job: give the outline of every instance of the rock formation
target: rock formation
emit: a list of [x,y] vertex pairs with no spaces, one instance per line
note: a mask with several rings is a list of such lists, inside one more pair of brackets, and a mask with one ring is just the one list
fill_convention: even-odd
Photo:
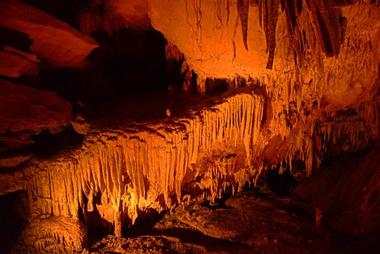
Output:
[[[248,187],[258,187],[267,171],[288,172],[291,175],[319,175],[324,163],[342,154],[366,151],[373,143],[378,143],[380,127],[379,86],[380,85],[380,10],[378,1],[354,0],[150,0],[150,1],[92,0],[76,11],[77,15],[69,24],[35,7],[33,1],[5,0],[0,3],[0,195],[25,191],[29,202],[29,220],[19,240],[18,248],[25,252],[80,252],[87,247],[92,228],[101,228],[121,238],[151,210],[157,213],[169,211],[172,217],[207,236],[259,247],[261,235],[274,228],[262,228],[255,222],[255,215],[262,219],[264,209],[273,210],[276,218],[283,218],[286,223],[274,220],[274,224],[284,229],[285,238],[280,233],[276,240],[297,239],[298,231],[289,230],[284,224],[299,228],[299,220],[275,210],[277,208],[257,198],[229,199],[225,204],[231,209],[213,211],[199,204],[205,201],[213,208],[227,193],[235,195]],[[378,144],[359,168],[334,174],[333,179],[340,179],[336,187],[329,185],[329,177],[313,178],[300,184],[294,193],[310,202],[313,211],[318,211],[318,226],[324,227],[324,223],[348,234],[370,234],[380,229],[378,198],[379,188],[375,159]],[[148,32],[154,29],[163,35],[164,51],[155,55],[166,57],[165,76],[168,85],[158,108],[146,90],[141,99],[130,90],[126,101],[135,96],[136,106],[131,111],[161,111],[147,120],[140,115],[135,118],[117,114],[125,108],[116,104],[115,98],[123,97],[117,86],[112,87],[112,81],[120,86],[124,81],[121,74],[127,60],[116,67],[121,70],[111,70],[98,63],[107,58],[108,54],[114,58],[123,41],[105,46],[110,38],[134,39],[134,33],[122,33],[129,29]],[[112,113],[107,110],[105,119],[97,119],[101,107],[99,98],[106,100],[105,94],[93,99],[77,87],[108,86],[116,90],[110,100],[115,103]],[[197,245],[178,243],[178,238],[148,237],[140,241],[154,241],[186,251],[193,248],[201,253],[208,251]],[[104,239],[119,244],[134,244],[132,240]],[[233,225],[247,222],[253,225],[237,228]],[[36,152],[40,147],[51,151],[47,154]],[[354,183],[353,194],[343,201]],[[140,59],[130,53],[130,63]],[[245,213],[247,207],[259,212]],[[362,227],[355,231],[355,221]],[[223,225],[223,219],[233,223]],[[151,38],[142,36],[140,42]]]
[[84,65],[86,58],[93,49],[97,47],[96,41],[79,33],[68,25],[52,17],[41,11],[30,6],[14,0],[1,1],[0,7],[2,14],[0,20],[0,26],[26,34],[31,41],[30,50],[41,58],[55,66],[60,67],[79,67]]

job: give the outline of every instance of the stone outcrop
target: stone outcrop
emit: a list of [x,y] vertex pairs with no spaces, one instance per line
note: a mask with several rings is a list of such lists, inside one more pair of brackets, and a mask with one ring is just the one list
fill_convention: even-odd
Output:
[[0,21],[0,26],[18,31],[27,35],[32,42],[29,49],[40,58],[57,67],[82,67],[86,62],[86,58],[92,50],[98,46],[94,40],[82,34],[63,22],[37,9],[16,0],[7,0],[0,3],[1,14]]
[[0,80],[0,134],[4,135],[8,133],[8,135],[14,134],[20,132],[28,132],[31,134],[36,134],[45,129],[55,132],[71,121],[72,107],[70,103],[52,93],[35,89],[10,82],[4,80]]
[[54,133],[58,133],[65,129],[69,124],[72,117],[72,107],[69,102],[59,97],[53,93],[25,86],[4,80],[0,80],[0,166],[1,182],[0,193],[1,195],[25,189],[26,180],[25,176],[29,170],[20,170],[19,167],[32,158],[34,154],[29,148],[36,143],[35,137],[43,132]]
[[0,57],[2,61],[0,65],[0,75],[12,78],[17,78],[26,75],[37,75],[39,71],[35,63],[29,61],[22,56],[12,53],[0,51]]

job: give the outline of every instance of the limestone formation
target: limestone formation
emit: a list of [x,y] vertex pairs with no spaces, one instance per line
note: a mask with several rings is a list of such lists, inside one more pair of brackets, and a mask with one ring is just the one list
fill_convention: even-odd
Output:
[[[140,0],[91,0],[78,6],[71,2],[2,0],[0,6],[0,201],[5,203],[15,193],[27,193],[30,211],[14,251],[30,253],[60,253],[121,251],[164,253],[170,251],[195,253],[224,252],[222,247],[204,248],[220,244],[229,252],[234,248],[242,253],[258,248],[264,252],[274,250],[295,252],[310,243],[305,251],[328,253],[330,239],[321,239],[320,234],[328,237],[325,226],[356,236],[376,235],[379,231],[379,183],[376,160],[380,127],[380,47],[380,1],[358,0]],[[295,193],[309,203],[293,202],[257,192],[269,180],[268,171],[287,174],[297,180],[312,177],[297,187]],[[349,165],[336,171],[327,164],[343,155],[365,153],[369,156],[353,162],[358,168]],[[133,235],[135,227],[148,221],[151,214],[164,215],[148,234]],[[289,215],[290,207],[301,208],[310,218]],[[158,72],[163,73],[146,80],[155,82],[140,88],[141,79]],[[113,234],[94,244],[92,239],[106,234]],[[183,236],[163,235],[174,231],[182,232]],[[185,236],[194,236],[195,242],[183,241]],[[246,190],[255,191],[251,196],[241,195]],[[204,244],[198,244],[199,235],[206,238]],[[314,243],[302,238],[303,233]]]

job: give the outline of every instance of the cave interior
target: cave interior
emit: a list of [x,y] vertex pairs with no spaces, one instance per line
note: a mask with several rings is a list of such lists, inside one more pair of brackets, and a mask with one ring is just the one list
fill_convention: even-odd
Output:
[[0,0],[0,253],[298,253],[380,253],[380,43],[380,0],[62,0]]

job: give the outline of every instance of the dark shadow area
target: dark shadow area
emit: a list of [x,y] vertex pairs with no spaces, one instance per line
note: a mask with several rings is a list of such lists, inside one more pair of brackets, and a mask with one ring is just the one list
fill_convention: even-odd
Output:
[[0,253],[8,253],[12,247],[12,245],[16,242],[20,235],[27,222],[29,210],[28,196],[26,191],[17,191],[19,192],[11,193],[6,195],[0,196],[0,247]]
[[207,78],[205,82],[206,89],[206,93],[209,95],[215,95],[220,94],[228,90],[229,86],[228,81],[227,79],[215,79]]
[[248,246],[242,243],[225,240],[208,236],[205,235],[198,231],[194,231],[189,229],[179,228],[172,228],[161,231],[156,231],[151,234],[154,235],[162,235],[174,237],[180,239],[184,242],[203,246],[207,246],[207,249],[211,251],[221,251],[232,250],[236,251],[243,250],[247,250]]
[[[88,207],[82,211],[79,212],[79,217],[88,230],[88,244],[89,246],[93,243],[100,240],[104,236],[108,234],[114,234],[113,229],[114,229],[113,225],[109,222],[102,218],[97,208],[97,205],[101,204],[101,197],[98,195],[94,195],[93,200],[93,207],[92,211],[87,211]],[[88,199],[84,194],[82,197],[85,203],[88,204]]]
[[27,52],[31,52],[30,49],[31,44],[32,46],[32,41],[27,34],[20,32],[16,30],[1,26],[0,27],[0,46],[11,46],[20,50]]
[[46,156],[50,156],[56,154],[64,148],[76,146],[81,144],[84,138],[85,137],[77,133],[70,127],[69,127],[58,133],[54,134],[47,130],[42,131],[41,133],[33,137],[35,144],[31,147],[30,151],[42,157]]
[[285,172],[280,173],[279,168],[271,170],[265,175],[266,183],[271,191],[280,196],[285,196],[290,194],[292,189],[295,187],[297,182],[295,178],[290,172],[289,170],[283,171]]
[[160,213],[153,209],[148,209],[144,211],[142,211],[138,210],[138,217],[134,224],[128,227],[123,228],[123,234],[127,237],[135,237],[140,235],[149,234],[152,230],[154,226],[157,222],[163,218],[164,214],[164,212]]
[[67,23],[77,29],[79,28],[78,21],[78,16],[83,9],[90,0],[64,0],[66,1],[58,0],[23,0],[21,1],[41,10]]
[[100,97],[108,96],[112,98],[131,97],[145,93],[166,94],[168,86],[168,79],[166,73],[166,64],[165,51],[166,41],[161,33],[154,30],[137,30],[125,29],[113,33],[111,36],[105,32],[98,32],[92,35],[100,44],[99,48],[94,50],[89,57],[91,64],[87,79],[92,81],[94,86],[101,89]]
[[124,29],[115,32],[111,35],[103,31],[94,33],[92,36],[99,43],[100,47],[93,50],[88,57],[88,66],[83,69],[58,68],[54,68],[45,63],[40,63],[40,79],[35,81],[35,86],[45,89],[55,91],[61,96],[73,102],[79,102],[84,105],[86,112],[99,112],[99,107],[126,102],[136,102],[147,101],[145,111],[149,106],[151,101],[162,97],[165,101],[169,93],[168,91],[169,83],[179,83],[184,78],[179,74],[180,68],[174,63],[170,61],[170,67],[166,59],[165,50],[167,42],[162,34],[152,29],[137,30],[129,29]]

